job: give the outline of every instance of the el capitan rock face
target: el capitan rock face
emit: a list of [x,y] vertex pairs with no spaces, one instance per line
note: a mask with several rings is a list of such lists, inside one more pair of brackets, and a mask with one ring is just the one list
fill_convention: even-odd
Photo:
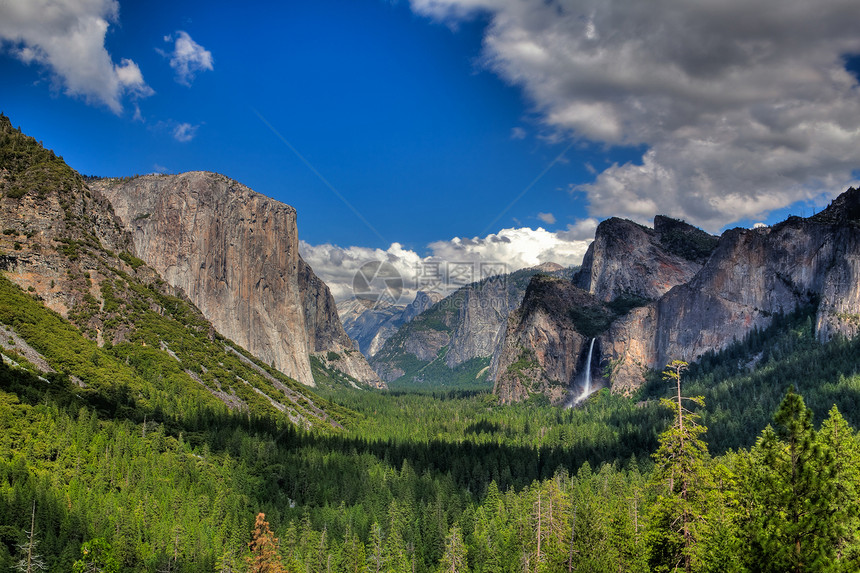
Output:
[[[91,184],[110,200],[115,212],[132,234],[137,255],[161,274],[168,283],[182,290],[222,334],[248,349],[251,353],[302,383],[313,386],[309,355],[315,352],[350,349],[353,345],[339,323],[333,299],[326,285],[316,277],[299,255],[295,209],[258,193],[224,176],[206,172],[191,172],[177,175],[150,175],[124,180],[101,180]],[[377,385],[378,378],[368,379],[368,371],[355,364],[360,380]]]
[[[587,289],[614,314],[597,336],[599,355],[593,362],[612,367],[611,383],[613,391],[627,393],[642,384],[644,370],[660,368],[672,359],[696,360],[709,350],[720,350],[749,333],[755,327],[768,327],[774,315],[817,303],[816,329],[822,342],[836,335],[855,337],[860,331],[860,191],[849,189],[824,212],[807,219],[795,217],[772,227],[727,230],[710,252],[708,236],[678,222],[657,218],[653,232],[630,222],[614,219],[603,223],[574,283]],[[503,399],[527,395],[528,391],[539,391],[556,400],[556,392],[526,387],[510,389],[512,377],[505,378],[505,364],[511,364],[541,336],[549,340],[576,337],[564,333],[565,315],[587,306],[586,299],[567,302],[556,296],[553,306],[525,297],[522,308],[512,316],[498,361],[497,386]],[[578,377],[576,361],[562,361],[535,353],[535,372],[528,381],[551,379],[562,384]],[[617,305],[627,293],[657,298],[640,306]],[[547,309],[543,318],[523,310],[528,306]],[[573,325],[573,329],[582,334],[582,325]]]

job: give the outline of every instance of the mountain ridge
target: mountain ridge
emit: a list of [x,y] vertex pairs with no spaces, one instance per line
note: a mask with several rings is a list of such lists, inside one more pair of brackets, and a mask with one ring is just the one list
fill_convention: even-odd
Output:
[[[598,227],[597,235],[583,268],[570,285],[559,285],[569,296],[587,281],[593,301],[581,297],[576,304],[564,305],[541,317],[533,311],[545,307],[527,296],[508,324],[505,349],[500,356],[495,388],[502,401],[513,401],[534,392],[548,394],[556,404],[563,401],[559,392],[545,392],[549,381],[572,390],[581,372],[582,341],[571,351],[580,353],[580,360],[568,361],[566,368],[557,368],[557,356],[538,353],[538,333],[551,340],[571,338],[566,329],[595,338],[600,372],[607,372],[612,391],[630,394],[644,383],[644,371],[660,368],[671,359],[696,360],[709,351],[720,350],[754,330],[768,326],[774,317],[816,303],[816,333],[823,342],[836,336],[855,337],[860,331],[860,194],[852,187],[835,199],[829,208],[809,218],[792,217],[774,226],[751,229],[734,228],[723,233],[708,254],[705,248],[713,241],[684,227],[685,235],[693,238],[690,258],[704,261],[688,280],[671,265],[645,264],[630,255],[646,252],[629,242],[631,232],[655,237],[634,223],[615,220]],[[591,321],[602,321],[598,329],[586,333],[582,327],[572,326],[566,315],[597,307],[598,302],[615,307],[612,314],[592,313]],[[535,355],[534,373],[529,378],[513,368],[523,353]],[[622,297],[629,292],[641,298],[626,304]],[[532,290],[531,297],[545,296],[538,290]],[[649,250],[656,244],[652,241],[646,244]]]
[[450,376],[469,386],[484,384],[492,377],[492,360],[503,335],[509,313],[520,304],[530,278],[535,274],[549,272],[558,275],[571,274],[571,270],[555,265],[518,270],[512,273],[489,278],[464,286],[433,305],[400,328],[371,359],[371,364],[383,380],[407,386],[428,386],[451,383],[445,377]]

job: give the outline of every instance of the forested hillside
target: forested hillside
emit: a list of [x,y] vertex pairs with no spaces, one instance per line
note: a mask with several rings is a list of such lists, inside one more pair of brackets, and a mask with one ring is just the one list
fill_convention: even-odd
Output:
[[[123,407],[126,395],[94,390],[86,393],[62,374],[38,376],[19,368],[2,366],[2,496],[2,566],[22,557],[34,502],[37,551],[53,571],[69,571],[85,543],[100,545],[122,571],[247,571],[255,514],[264,513],[279,542],[276,555],[291,571],[429,571],[454,563],[457,571],[618,571],[672,570],[672,562],[690,554],[692,571],[763,570],[776,546],[795,535],[823,536],[829,544],[814,544],[769,570],[782,571],[792,559],[822,559],[854,567],[856,520],[847,497],[858,485],[853,403],[860,389],[857,367],[858,343],[844,341],[822,345],[813,338],[808,311],[799,313],[682,373],[685,397],[706,390],[705,408],[693,406],[709,429],[700,436],[715,457],[699,446],[679,471],[694,471],[696,498],[683,501],[667,488],[662,467],[678,457],[670,452],[673,433],[657,436],[671,426],[674,414],[656,399],[672,396],[672,385],[656,378],[637,400],[598,392],[581,408],[560,410],[538,400],[503,407],[488,393],[412,394],[371,392],[331,387],[325,393],[357,414],[344,418],[344,432],[305,431],[272,416],[254,417],[224,411],[202,415],[176,407],[173,418],[158,418],[142,409]],[[790,509],[789,487],[810,487],[817,504],[815,522],[768,521],[775,503]],[[789,444],[802,444],[803,484],[785,484],[777,471]],[[797,397],[787,399],[793,415],[784,414],[763,434],[791,383],[804,392],[815,412],[799,407]],[[689,548],[673,526],[672,514],[689,504]],[[823,431],[813,432],[806,416],[824,424]],[[747,373],[750,357],[757,357],[759,368]],[[835,401],[848,420],[830,409]]]

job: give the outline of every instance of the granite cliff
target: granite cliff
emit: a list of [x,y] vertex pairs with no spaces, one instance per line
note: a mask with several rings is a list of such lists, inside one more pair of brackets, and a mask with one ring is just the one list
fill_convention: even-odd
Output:
[[538,275],[531,280],[521,306],[512,312],[507,322],[504,337],[494,358],[492,371],[498,373],[495,378],[494,392],[504,404],[526,399],[532,394],[544,394],[556,405],[564,402],[578,375],[584,371],[589,337],[582,333],[588,326],[579,323],[580,316],[570,310],[589,312],[600,318],[610,312],[590,293],[573,285],[570,281],[553,277]]
[[733,229],[725,232],[710,259],[692,280],[671,290],[659,300],[630,314],[608,330],[603,346],[606,359],[618,365],[612,387],[625,392],[642,382],[642,368],[656,368],[675,358],[693,361],[709,350],[718,350],[743,337],[755,327],[767,327],[775,314],[791,312],[798,307],[817,305],[816,328],[819,338],[825,342],[837,334],[848,337],[856,336],[860,325],[860,218],[857,211],[860,200],[860,192],[851,188],[823,212],[811,218],[792,217],[776,226],[751,229]]
[[191,172],[177,175],[151,175],[119,180],[106,178],[91,185],[109,199],[116,214],[132,234],[136,255],[161,274],[169,284],[185,293],[222,334],[233,340],[267,363],[306,385],[314,386],[309,356],[313,354],[328,356],[331,351],[340,357],[331,365],[361,381],[375,386],[381,384],[340,325],[332,294],[299,255],[295,209],[257,193],[225,176],[206,172]]
[[94,399],[101,409],[111,405],[124,415],[147,416],[153,421],[179,413],[220,415],[225,408],[262,415],[282,416],[303,427],[340,427],[341,414],[328,415],[328,405],[302,385],[270,367],[221,334],[186,297],[183,291],[166,283],[156,271],[134,255],[135,243],[103,194],[50,151],[12,127],[8,118],[0,113],[0,264],[0,332],[4,333],[0,344],[3,362],[40,371],[60,388],[72,391],[85,404]]
[[371,359],[371,365],[384,381],[406,384],[445,384],[455,377],[461,384],[483,382],[489,377],[491,359],[502,341],[509,314],[520,305],[531,277],[539,273],[570,277],[570,271],[551,262],[540,266],[490,278],[463,287],[436,303],[400,328]]
[[657,215],[652,229],[627,220],[611,218],[600,223],[596,232],[595,239],[588,248],[580,270],[573,279],[574,284],[592,294],[603,302],[609,302],[623,296],[652,300],[659,298],[674,286],[688,282],[699,271],[716,244],[717,238],[683,222]]
[[[571,283],[529,289],[520,309],[511,316],[494,368],[497,394],[505,401],[518,400],[534,392],[546,393],[556,404],[564,401],[558,387],[571,387],[582,373],[584,339],[597,338],[591,372],[608,373],[612,391],[628,393],[642,384],[644,370],[659,368],[673,358],[694,361],[710,350],[719,350],[747,335],[752,329],[768,327],[774,315],[817,304],[816,329],[822,342],[837,335],[854,337],[860,326],[860,191],[850,189],[819,214],[805,219],[794,217],[772,227],[727,230],[718,240],[683,223],[658,216],[653,230],[613,218],[601,224],[580,270]],[[574,352],[574,357],[564,358],[560,352]]]

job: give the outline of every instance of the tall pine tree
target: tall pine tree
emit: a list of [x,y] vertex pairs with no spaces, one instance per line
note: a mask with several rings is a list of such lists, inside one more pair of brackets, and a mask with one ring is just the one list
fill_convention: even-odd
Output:
[[837,494],[833,459],[817,439],[812,422],[812,414],[801,397],[791,387],[774,416],[774,427],[768,426],[750,453],[750,459],[744,470],[743,498],[746,504],[745,532],[749,542],[752,569],[767,572],[799,572],[827,570],[833,563],[842,533],[841,512],[834,513],[831,501]]
[[699,416],[684,406],[685,401],[704,406],[702,397],[687,398],[681,395],[681,376],[687,367],[687,362],[676,360],[669,363],[663,373],[664,379],[676,386],[675,400],[662,399],[661,403],[675,412],[674,424],[659,437],[659,448],[653,456],[655,463],[653,478],[657,491],[657,498],[652,510],[648,535],[649,553],[649,565],[653,571],[675,571],[682,570],[688,573],[698,569],[697,546],[699,539],[698,528],[706,513],[708,492],[713,486],[708,466],[709,460],[707,445],[701,438],[707,428],[699,423]]

